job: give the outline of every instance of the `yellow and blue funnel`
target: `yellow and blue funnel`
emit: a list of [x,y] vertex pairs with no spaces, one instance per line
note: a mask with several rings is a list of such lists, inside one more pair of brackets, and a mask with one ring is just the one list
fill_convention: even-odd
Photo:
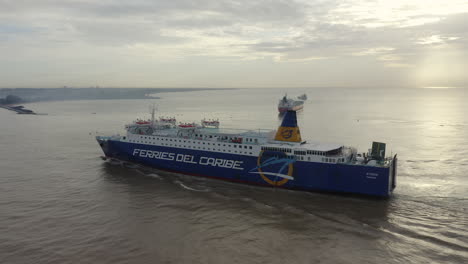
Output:
[[278,129],[275,138],[275,140],[279,141],[296,142],[302,142],[299,127],[297,126],[297,122],[296,111],[294,111],[288,110],[285,114],[283,118],[281,126]]

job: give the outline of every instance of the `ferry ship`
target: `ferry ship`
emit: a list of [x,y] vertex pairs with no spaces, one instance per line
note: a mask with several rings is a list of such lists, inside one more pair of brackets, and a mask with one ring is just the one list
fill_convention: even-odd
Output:
[[385,197],[390,196],[396,185],[397,165],[397,156],[385,157],[385,143],[374,142],[371,149],[366,153],[359,153],[355,148],[337,144],[308,142],[302,139],[298,125],[295,111],[290,110],[285,113],[280,127],[275,131],[268,130],[244,131],[207,127],[190,123],[174,125],[175,119],[171,123],[155,120],[153,111],[151,120],[143,122],[139,121],[126,126],[126,135],[98,136],[96,138],[105,155],[104,159],[115,159],[133,163],[137,163],[167,171],[219,179],[235,182],[281,188],[300,190],[358,194]]
[[303,107],[304,101],[300,100],[295,100],[287,97],[287,95],[286,95],[281,99],[279,100],[278,107],[278,111],[281,113],[285,113],[285,112],[290,110],[295,111],[301,110]]

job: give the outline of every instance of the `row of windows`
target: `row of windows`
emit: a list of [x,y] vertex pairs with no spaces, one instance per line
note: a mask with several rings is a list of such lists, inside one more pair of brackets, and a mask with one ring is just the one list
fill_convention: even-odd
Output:
[[[213,143],[197,141],[185,140],[177,139],[163,138],[145,137],[147,136],[141,138],[146,139],[151,139],[159,141],[166,141],[173,142],[199,144],[217,146],[240,148],[249,149],[253,149],[252,146],[241,145],[237,144],[229,144]],[[151,142],[146,142],[145,140],[145,143],[149,143]]]
[[[307,160],[306,157],[302,156],[291,155],[287,157],[289,157],[297,160],[304,161],[311,161],[311,157],[307,157]],[[333,163],[337,160],[334,159],[324,158],[321,160],[324,162],[328,162]],[[340,158],[339,160],[338,158],[338,162],[344,162],[344,158]],[[280,158],[278,155],[274,155],[271,157],[275,157]]]
[[[233,140],[238,139],[237,137],[219,136],[207,135],[199,134],[195,134],[195,137],[208,138],[220,138],[222,140]],[[257,143],[259,139],[245,138],[245,141],[248,142],[253,142]]]
[[[346,160],[343,158],[337,158],[339,159],[331,158],[322,158],[322,162],[333,163],[342,163]],[[297,160],[306,161],[304,160],[311,161],[311,157],[307,157],[307,159],[303,156],[290,156]]]
[[[232,153],[245,154],[250,154],[252,155],[253,153],[248,151],[244,151],[238,150],[240,151],[235,150],[231,151],[230,149],[226,150],[225,149],[211,148],[199,146],[181,145],[177,144],[163,143],[159,143],[163,146],[176,147],[182,147],[190,149],[198,149],[203,150],[216,151]],[[129,140],[129,142],[137,143],[150,144],[155,142],[142,141],[134,140]]]
[[291,149],[284,148],[268,147],[262,147],[262,150],[274,151],[281,152],[285,152],[290,153],[292,152]]
[[337,163],[342,163],[344,162],[344,158],[337,158],[339,159],[331,158],[322,158],[323,163],[324,162],[331,163],[339,162]]
[[[296,155],[307,155],[305,154],[314,155],[318,155],[325,156],[325,153],[327,152],[309,150],[305,151],[299,150],[295,150],[294,153]],[[279,152],[290,153],[292,152],[291,149],[285,148],[267,147],[262,147],[262,150],[277,151]]]
[[[233,144],[210,143],[197,141],[186,140],[166,138],[160,138],[150,137],[145,136],[144,139],[151,139],[161,141],[177,142],[184,143],[201,144],[205,145],[222,147],[232,147],[242,149],[252,149],[252,146]],[[230,150],[225,150],[217,148],[203,147],[198,146],[183,145],[167,143],[160,143],[161,145],[166,146],[183,147],[191,149],[209,150],[216,151],[220,151],[232,153],[247,154],[253,154],[252,152],[237,150],[232,151]],[[308,154],[315,155],[320,155],[324,156],[326,152],[318,151],[314,151],[310,150],[304,151],[295,150],[294,153],[296,155],[304,155]],[[292,150],[287,148],[266,147],[262,147],[262,150],[266,150],[282,152],[292,152]],[[344,162],[344,158],[334,159],[336,158],[322,158],[322,161],[327,163]],[[133,140],[129,140],[130,142],[150,144],[155,142]],[[305,160],[305,158],[301,156],[293,156],[298,160]],[[310,156],[306,160],[311,161]]]
[[[232,150],[234,151],[229,150],[225,150],[221,149],[211,148],[196,146],[187,146],[174,144],[170,144],[162,143],[161,145],[165,146],[174,147],[184,147],[190,149],[195,149],[212,151],[216,151],[232,153],[244,154],[248,154],[252,155],[254,153],[246,151],[242,151]],[[150,142],[133,140],[128,140],[131,142],[137,143],[141,143],[148,144],[152,142]]]
[[307,150],[307,154],[312,155],[316,155],[325,156],[325,152],[321,151],[319,151]]

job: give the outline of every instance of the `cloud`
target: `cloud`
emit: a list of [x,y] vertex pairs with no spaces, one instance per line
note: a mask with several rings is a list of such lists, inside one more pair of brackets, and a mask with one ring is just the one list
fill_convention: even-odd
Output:
[[446,17],[446,16],[468,12],[468,3],[463,0],[435,0],[431,1],[419,0],[396,0],[392,1],[378,0],[350,0],[341,2],[335,9],[330,11],[329,16],[330,20],[334,23],[361,26],[369,28],[390,27],[396,27],[401,28],[418,26],[437,22]]
[[358,56],[379,55],[377,54],[379,54],[391,52],[395,50],[394,48],[390,47],[375,47],[377,48],[372,48],[365,50],[353,53],[353,55]]
[[440,44],[446,43],[452,41],[459,39],[459,37],[452,37],[436,35],[432,35],[432,36],[419,39],[416,43],[423,45]]
[[[30,63],[23,68],[34,70],[30,67],[49,61],[74,61],[85,64],[94,63],[103,67],[103,62],[113,62],[107,67],[117,74],[123,69],[116,64],[123,63],[144,68],[159,67],[165,63],[180,63],[179,68],[189,70],[184,61],[196,61],[205,65],[218,65],[223,62],[228,72],[238,67],[254,65],[268,69],[276,63],[281,65],[290,64],[327,65],[327,71],[335,72],[333,65],[324,62],[363,64],[362,68],[348,68],[352,71],[367,69],[375,72],[375,76],[384,76],[388,68],[404,70],[426,62],[423,58],[434,49],[456,49],[464,56],[463,50],[468,50],[466,20],[468,16],[468,2],[459,0],[436,1],[410,0],[379,1],[349,0],[298,0],[294,1],[278,0],[253,0],[249,1],[207,0],[200,1],[184,0],[171,1],[167,0],[104,0],[100,1],[82,0],[0,0],[0,45],[4,61],[18,64],[17,71],[21,71],[21,63]],[[150,85],[151,73],[139,80]],[[11,76],[22,75],[13,72],[4,64]],[[202,71],[201,67],[191,70]],[[304,73],[303,79],[310,78]],[[85,79],[88,74],[82,73]]]

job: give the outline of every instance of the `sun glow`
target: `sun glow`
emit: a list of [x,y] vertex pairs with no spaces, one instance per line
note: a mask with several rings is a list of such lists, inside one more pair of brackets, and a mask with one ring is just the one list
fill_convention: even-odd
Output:
[[465,77],[465,73],[464,69],[466,64],[463,58],[463,52],[452,46],[448,45],[443,45],[445,46],[436,49],[432,48],[427,50],[424,54],[422,59],[417,65],[415,74],[417,83],[419,83],[421,87],[441,89],[442,88],[451,88],[456,86],[450,84],[462,82]]

